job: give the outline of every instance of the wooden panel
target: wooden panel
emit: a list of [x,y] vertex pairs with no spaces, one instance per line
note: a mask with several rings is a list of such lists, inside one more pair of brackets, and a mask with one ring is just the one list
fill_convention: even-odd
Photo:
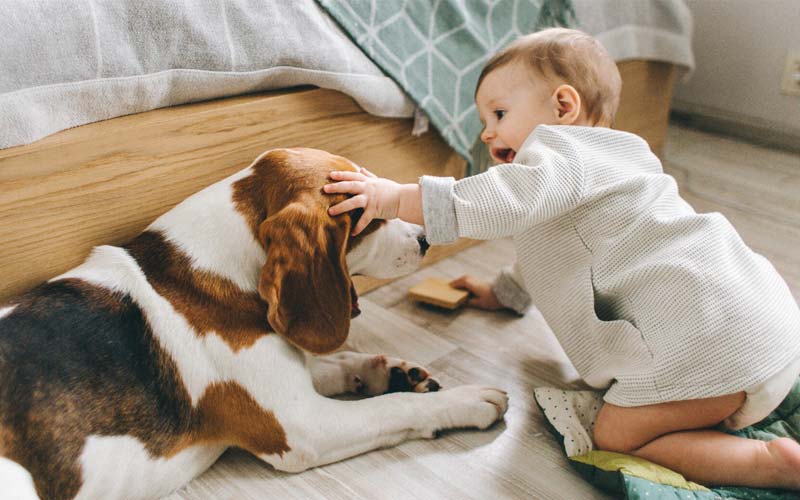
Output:
[[618,63],[623,84],[620,104],[615,123],[614,128],[635,133],[646,140],[655,154],[662,156],[667,130],[671,97],[678,72],[674,65],[661,62],[638,60],[631,60]]
[[79,264],[95,244],[121,244],[145,228],[151,221],[191,194],[247,166],[259,154],[269,148],[303,146],[324,149],[349,158],[379,174],[411,183],[422,174],[463,176],[464,164],[434,131],[417,138],[410,135],[412,120],[379,118],[366,113],[348,96],[334,91],[317,89],[246,96],[161,110],[95,123],[62,132],[29,145],[0,151],[0,301]]

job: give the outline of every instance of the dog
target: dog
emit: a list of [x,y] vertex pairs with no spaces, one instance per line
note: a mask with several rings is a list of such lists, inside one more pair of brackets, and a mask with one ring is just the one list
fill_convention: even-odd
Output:
[[[398,221],[374,221],[357,238],[350,235],[356,215],[328,216],[327,209],[345,197],[322,193],[330,171],[360,168],[343,157],[312,149],[273,149],[262,154],[250,166],[184,200],[124,246],[96,246],[84,263],[0,307],[0,484],[18,498],[154,498],[168,494],[209,468],[228,447],[241,447],[281,471],[297,472],[412,439],[434,437],[440,429],[488,427],[503,416],[508,406],[505,392],[481,386],[461,386],[442,391],[424,368],[398,359],[352,352],[334,352],[346,341],[351,319],[359,311],[351,274],[393,279],[417,269],[427,247],[421,227]],[[355,401],[330,398],[349,391],[369,396]]]

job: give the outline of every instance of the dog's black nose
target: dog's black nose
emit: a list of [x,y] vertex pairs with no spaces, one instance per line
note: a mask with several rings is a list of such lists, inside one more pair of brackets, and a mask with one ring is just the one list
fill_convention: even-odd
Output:
[[424,256],[427,250],[430,246],[430,245],[427,241],[424,235],[417,238],[421,251],[422,255]]

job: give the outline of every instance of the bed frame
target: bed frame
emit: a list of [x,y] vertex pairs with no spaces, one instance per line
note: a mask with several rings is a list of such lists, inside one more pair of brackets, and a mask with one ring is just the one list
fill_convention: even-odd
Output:
[[[411,135],[412,120],[379,118],[365,113],[350,97],[332,90],[300,88],[166,108],[77,127],[30,144],[0,151],[0,302],[79,264],[95,244],[123,244],[163,213],[189,195],[249,165],[256,156],[269,148],[303,146],[328,150],[366,166],[378,174],[411,183],[423,174],[463,177],[466,165],[433,130],[417,138]],[[623,84],[621,107],[615,127],[641,134],[658,154],[663,146],[676,69],[668,64],[644,61],[620,62]],[[465,241],[432,252],[426,261],[432,262],[472,244]],[[364,279],[356,284],[361,293],[381,283]]]

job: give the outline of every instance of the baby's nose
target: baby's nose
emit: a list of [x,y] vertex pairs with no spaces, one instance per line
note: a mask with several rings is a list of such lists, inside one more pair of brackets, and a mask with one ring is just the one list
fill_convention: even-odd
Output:
[[481,138],[482,142],[486,143],[488,144],[494,137],[494,132],[487,129],[485,129],[481,134],[480,138]]

